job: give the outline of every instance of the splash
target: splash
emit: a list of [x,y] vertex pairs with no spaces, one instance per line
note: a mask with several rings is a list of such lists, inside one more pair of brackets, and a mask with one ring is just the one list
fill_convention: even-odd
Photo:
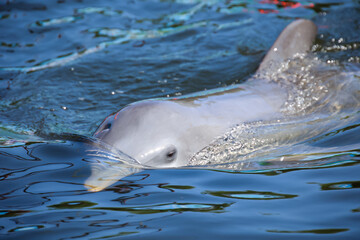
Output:
[[[304,159],[303,153],[314,151],[315,154],[319,149],[309,147],[310,141],[314,138],[326,133],[348,126],[359,119],[360,95],[360,72],[347,72],[345,68],[338,66],[333,66],[322,63],[318,58],[300,56],[279,66],[270,66],[274,71],[259,72],[255,77],[279,84],[288,92],[288,97],[282,108],[285,118],[268,121],[262,121],[238,124],[223,135],[218,137],[209,145],[194,155],[188,164],[192,166],[211,166],[225,164],[220,168],[243,169],[243,164],[226,164],[248,160],[259,161],[278,159],[288,154],[292,160],[300,160]],[[334,150],[323,149],[321,153]],[[356,150],[356,146],[351,146]]]

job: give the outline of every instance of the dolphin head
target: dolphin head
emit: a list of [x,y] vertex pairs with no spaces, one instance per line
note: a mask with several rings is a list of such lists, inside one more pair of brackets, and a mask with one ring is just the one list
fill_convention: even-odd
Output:
[[94,134],[95,137],[101,140],[133,158],[141,164],[154,167],[176,167],[186,165],[191,153],[191,147],[186,142],[186,125],[189,120],[185,118],[172,102],[151,100],[147,101],[138,102],[127,106],[118,112],[111,115],[105,119]]

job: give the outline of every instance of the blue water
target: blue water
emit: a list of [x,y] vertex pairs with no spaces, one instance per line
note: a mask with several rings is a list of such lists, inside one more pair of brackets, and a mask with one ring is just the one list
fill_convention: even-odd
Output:
[[[338,72],[350,73],[355,82],[353,96],[358,97],[360,73],[360,1],[252,1],[184,0],[162,1],[71,1],[67,0],[29,1],[8,0],[0,2],[0,238],[8,239],[210,239],[359,239],[360,233],[360,164],[360,118],[356,103],[351,114],[340,119],[332,129],[301,143],[276,149],[276,157],[292,158],[296,161],[275,161],[271,162],[246,160],[247,168],[213,167],[145,170],[123,178],[101,192],[90,192],[82,185],[90,175],[92,159],[88,152],[96,146],[89,138],[105,117],[129,103],[148,98],[176,96],[243,82],[255,72],[263,56],[284,27],[296,18],[312,19],[320,29],[312,52],[324,63]],[[335,96],[351,100],[346,90]]]

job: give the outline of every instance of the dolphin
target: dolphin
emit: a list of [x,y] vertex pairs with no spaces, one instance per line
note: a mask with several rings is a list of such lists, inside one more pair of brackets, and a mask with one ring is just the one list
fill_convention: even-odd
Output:
[[[97,139],[128,155],[131,159],[135,159],[140,165],[158,168],[168,168],[186,166],[193,155],[207,146],[218,136],[223,134],[234,126],[245,122],[264,121],[285,118],[282,108],[287,99],[287,91],[280,84],[262,79],[250,78],[249,80],[241,84],[223,88],[200,92],[176,98],[165,98],[144,100],[127,105],[119,111],[112,114],[103,121],[93,135]],[[304,54],[310,50],[317,33],[317,26],[310,20],[301,19],[292,22],[283,30],[260,64],[256,73],[270,70],[287,60],[292,58],[297,54]],[[102,187],[93,190],[98,191]]]

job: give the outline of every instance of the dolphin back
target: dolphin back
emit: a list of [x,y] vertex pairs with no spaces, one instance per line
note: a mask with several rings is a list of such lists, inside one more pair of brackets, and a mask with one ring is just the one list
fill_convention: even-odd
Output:
[[297,54],[302,54],[308,52],[311,48],[316,36],[317,32],[317,27],[311,20],[300,19],[293,22],[286,27],[281,33],[264,58],[259,67],[257,71],[261,71],[267,68],[272,64],[277,64],[282,62],[287,59],[292,58]]

